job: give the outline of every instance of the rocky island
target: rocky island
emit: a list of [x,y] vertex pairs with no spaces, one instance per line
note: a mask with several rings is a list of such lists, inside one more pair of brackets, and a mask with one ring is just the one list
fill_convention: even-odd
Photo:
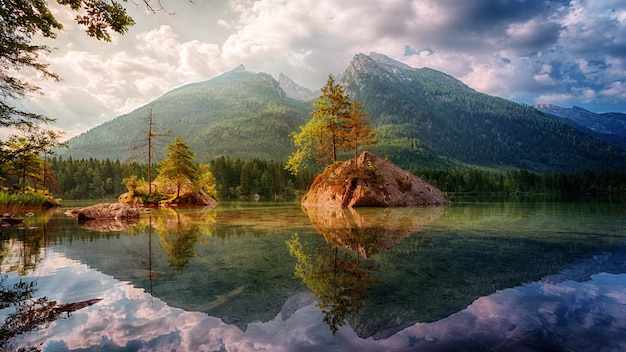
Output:
[[327,206],[348,208],[357,207],[402,207],[425,206],[448,206],[453,203],[445,197],[442,191],[389,161],[381,158],[365,150],[357,157],[331,166],[323,173],[316,177],[308,192],[302,199],[302,204],[309,206]]

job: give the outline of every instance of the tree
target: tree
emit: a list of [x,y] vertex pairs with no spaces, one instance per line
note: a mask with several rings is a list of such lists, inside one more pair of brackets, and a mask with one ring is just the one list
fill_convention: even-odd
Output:
[[152,195],[152,159],[153,155],[156,150],[156,144],[159,142],[163,142],[163,139],[159,138],[165,136],[169,135],[169,130],[159,134],[156,130],[156,124],[153,120],[153,104],[149,107],[148,115],[144,120],[148,124],[148,128],[146,132],[146,136],[145,143],[140,144],[130,149],[134,151],[145,148],[146,152],[142,152],[134,156],[129,159],[130,160],[136,159],[147,155],[148,186],[148,196]]
[[376,137],[377,131],[368,127],[372,123],[364,118],[368,113],[362,109],[364,106],[353,99],[351,102],[348,117],[346,121],[346,128],[349,132],[349,138],[343,146],[343,151],[347,152],[354,149],[354,157],[358,157],[358,150],[360,145],[370,145],[378,143],[374,138]]
[[[45,78],[59,80],[59,76],[48,70],[48,65],[40,62],[40,57],[44,54],[50,52],[50,48],[44,45],[35,44],[33,39],[37,36],[54,39],[59,31],[64,27],[54,16],[50,10],[48,1],[42,0],[25,0],[15,1],[4,1],[0,7],[0,65],[4,68],[0,73],[0,127],[16,127],[33,126],[37,123],[53,122],[51,118],[42,115],[27,112],[15,107],[13,103],[23,99],[31,94],[40,92],[40,88],[33,85],[18,75],[19,71],[32,70]],[[58,4],[66,6],[77,12],[75,19],[77,23],[86,27],[87,34],[99,40],[111,41],[111,31],[123,34],[135,23],[118,0],[57,0]],[[145,4],[151,9],[150,0],[144,0]]]
[[375,131],[366,126],[371,122],[364,120],[365,112],[362,105],[355,100],[351,100],[341,85],[335,82],[333,76],[329,75],[326,85],[321,88],[321,95],[314,105],[315,109],[311,113],[311,119],[304,125],[300,127],[300,131],[292,134],[297,149],[289,158],[285,168],[295,174],[299,171],[301,165],[313,156],[316,162],[323,164],[331,164],[338,162],[337,150],[340,149],[346,152],[353,150],[357,151],[360,145],[374,144]]
[[166,146],[168,152],[163,160],[159,164],[159,176],[167,181],[174,183],[176,187],[176,198],[180,197],[180,192],[183,187],[187,187],[191,190],[195,188],[200,177],[199,169],[194,160],[195,154],[189,150],[189,145],[183,142],[181,137],[177,136],[174,141]]
[[65,146],[60,141],[64,133],[58,131],[46,130],[38,126],[34,126],[30,128],[21,128],[17,130],[21,134],[15,133],[11,134],[6,140],[0,142],[0,167],[13,160],[27,154],[33,154],[48,153],[56,146]]
[[17,176],[21,181],[23,191],[26,184],[26,179],[31,180],[35,188],[39,185],[44,186],[46,176],[43,161],[39,158],[39,154],[47,154],[56,145],[64,145],[58,141],[63,134],[59,132],[44,130],[36,126],[30,129],[30,134],[26,133],[23,135],[14,134],[10,136],[4,141],[0,141],[0,180],[5,179],[10,176]]
[[[47,136],[47,141],[58,142],[57,132],[44,130],[40,125],[55,122],[54,118],[26,111],[18,107],[20,101],[34,94],[41,94],[40,88],[22,77],[22,72],[27,71],[34,72],[41,77],[58,81],[60,77],[48,69],[48,64],[41,63],[41,57],[52,51],[48,46],[36,44],[35,38],[40,37],[54,39],[63,26],[54,16],[50,10],[49,0],[4,0],[0,4],[0,128],[19,129],[29,140]],[[123,34],[135,23],[122,5],[126,0],[55,0],[59,5],[68,7],[76,12],[75,21],[86,28],[86,34],[99,40],[111,41],[111,32]],[[0,166],[20,154],[24,151],[7,151],[7,144],[16,135],[12,135],[7,141],[0,140]],[[142,0],[150,12],[163,10],[159,0],[157,8],[152,0]],[[32,147],[32,143],[25,146]]]

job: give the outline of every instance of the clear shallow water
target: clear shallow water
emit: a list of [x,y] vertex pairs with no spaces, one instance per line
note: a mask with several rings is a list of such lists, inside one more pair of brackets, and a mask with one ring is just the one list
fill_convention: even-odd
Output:
[[[31,297],[48,299],[28,313],[15,314],[15,306],[5,302],[0,311],[4,347],[32,346],[44,351],[160,350],[195,351],[397,351],[572,350],[577,351],[626,350],[626,204],[596,201],[567,203],[509,202],[458,203],[448,208],[331,210],[325,209],[302,209],[296,204],[240,203],[223,204],[215,209],[189,209],[147,213],[136,224],[82,224],[66,217],[59,210],[26,218],[26,227],[2,230],[2,290],[17,296],[26,289],[14,286],[21,281],[29,284]],[[32,316],[46,311],[45,320],[37,322]]]

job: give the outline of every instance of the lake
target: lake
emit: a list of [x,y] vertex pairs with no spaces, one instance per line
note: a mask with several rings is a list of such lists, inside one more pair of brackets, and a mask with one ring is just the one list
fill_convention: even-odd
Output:
[[56,209],[25,217],[25,225],[1,230],[0,322],[0,350],[81,351],[535,351],[626,351],[626,202],[588,197],[577,201],[458,201],[448,208],[356,209],[301,208],[298,203],[226,202],[214,209],[201,208],[153,211],[132,222],[92,222],[80,224]]

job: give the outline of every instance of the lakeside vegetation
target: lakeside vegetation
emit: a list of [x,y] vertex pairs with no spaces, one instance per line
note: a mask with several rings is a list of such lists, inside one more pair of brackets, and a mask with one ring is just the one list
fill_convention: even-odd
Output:
[[[414,174],[447,193],[472,194],[512,194],[535,193],[569,194],[600,193],[626,193],[626,172],[543,173],[537,173],[525,170],[494,171],[475,169],[428,169],[410,169]],[[250,198],[257,193],[262,199],[272,199],[279,194],[284,199],[296,199],[307,190],[315,176],[315,172],[306,169],[294,176],[284,168],[284,163],[268,160],[253,159],[245,160],[220,157],[209,162],[208,166],[215,179],[216,192],[218,199],[227,200]],[[47,184],[54,196],[64,199],[101,199],[114,198],[127,191],[122,181],[134,174],[139,179],[147,177],[147,165],[136,163],[122,163],[118,161],[88,159],[75,160],[55,157],[48,161],[49,168]],[[0,204],[23,205],[41,204],[43,196],[38,193],[20,193],[0,191]]]
[[563,172],[551,173],[537,173],[522,169],[505,171],[488,171],[476,169],[456,169],[452,170],[438,169],[417,169],[411,171],[422,179],[445,192],[452,193],[480,194],[491,193],[517,194],[526,193],[580,194],[589,193],[626,193],[626,172],[611,171],[599,172],[586,171],[581,173],[567,173]]
[[47,191],[36,191],[30,188],[24,192],[7,189],[0,190],[0,205],[5,206],[33,207],[40,206],[47,203],[51,196]]

